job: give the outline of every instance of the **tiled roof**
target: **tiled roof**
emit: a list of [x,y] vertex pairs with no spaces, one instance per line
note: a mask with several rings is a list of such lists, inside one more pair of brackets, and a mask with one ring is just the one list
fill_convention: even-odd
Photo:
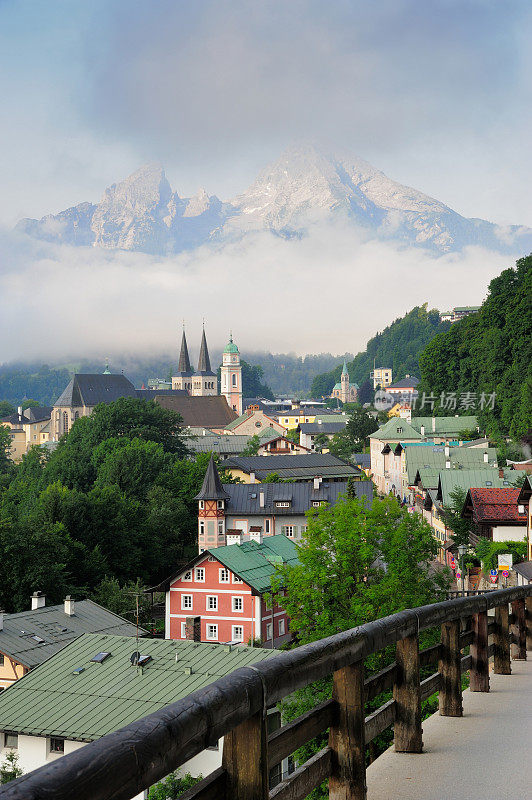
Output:
[[[64,605],[46,606],[38,609],[12,614],[4,614],[3,628],[0,632],[0,651],[25,666],[32,668],[45,661],[83,633],[104,633],[125,635],[129,637],[136,635],[136,625],[111,612],[90,600],[75,601],[74,615],[70,616],[64,613]],[[146,631],[140,628],[141,636],[146,635]],[[34,636],[44,640],[39,643]]]
[[155,401],[164,408],[177,412],[182,417],[185,426],[223,429],[237,417],[236,413],[230,408],[225,397],[216,395],[203,397],[166,395],[156,391]]
[[[52,736],[88,742],[95,740],[174,702],[240,667],[274,656],[278,651],[240,645],[230,647],[219,644],[207,644],[188,641],[145,639],[139,643],[139,652],[152,658],[142,670],[131,664],[131,657],[135,650],[135,641],[128,637],[84,634],[38,668],[19,680],[0,695],[0,729],[35,736]],[[112,653],[101,664],[90,660],[99,652]]]
[[233,418],[225,427],[226,430],[231,430],[235,429],[252,417],[254,413],[258,413],[261,417],[262,415],[272,423],[276,421],[269,411],[268,415],[260,409],[258,410],[250,410],[249,412],[245,412],[241,415],[237,417],[235,413]]
[[472,505],[474,518],[479,523],[486,521],[511,522],[520,522],[525,526],[527,519],[526,509],[520,514],[517,499],[521,490],[514,488],[469,488],[466,506],[469,500]]

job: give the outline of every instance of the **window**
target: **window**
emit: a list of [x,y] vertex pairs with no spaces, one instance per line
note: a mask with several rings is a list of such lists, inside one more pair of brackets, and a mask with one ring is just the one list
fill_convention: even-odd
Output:
[[193,571],[189,570],[188,571],[184,573],[182,580],[186,582],[191,582],[192,580],[192,572]]
[[208,624],[206,630],[206,638],[209,640],[217,640],[218,638],[218,625],[216,624]]
[[237,642],[243,642],[244,637],[244,633],[243,626],[237,625],[232,627],[232,641]]
[[205,522],[202,520],[200,520],[199,525],[199,533],[203,535],[205,532]]
[[242,612],[243,610],[243,598],[239,596],[234,596],[236,597],[232,597],[232,610],[235,612]]
[[53,736],[50,740],[50,753],[64,753],[64,739],[57,738]]
[[237,385],[237,378],[236,373],[233,373],[232,376],[232,384],[235,388]]
[[237,576],[233,574],[233,575],[232,579],[234,584],[238,583],[242,583],[243,582],[242,579]]
[[289,525],[285,525],[287,526],[282,526],[281,530],[283,534],[291,538],[294,536],[295,532],[295,526]]
[[98,652],[94,657],[89,660],[92,662],[98,663],[102,663],[112,654],[109,652]]
[[290,501],[276,501],[275,505],[279,508],[284,507],[290,507],[291,504]]
[[272,639],[273,629],[272,623],[268,623],[266,627],[266,638],[267,640]]
[[397,433],[401,433],[403,432],[403,428],[402,427],[398,427],[397,429]]
[[4,746],[16,749],[18,748],[18,734],[9,732],[5,732],[4,737]]
[[278,625],[279,631],[279,636],[281,636],[285,634],[285,620],[286,619],[282,618],[279,621]]
[[270,533],[270,526],[271,522],[270,519],[265,519],[264,523],[265,527],[265,533],[268,534]]
[[204,582],[205,578],[205,572],[204,568],[196,568],[195,573],[195,580],[199,582]]
[[199,509],[204,509],[204,502],[203,500],[199,500]]
[[307,532],[307,526],[301,526],[301,527],[300,531],[302,535]]
[[4,656],[1,652],[0,655],[0,666],[4,666]]
[[185,595],[185,594],[181,596],[181,608],[184,610],[188,610],[192,609],[193,606],[192,595]]
[[218,610],[218,597],[216,596],[207,596],[206,601],[206,609],[209,610]]
[[223,521],[219,521],[218,524],[218,535],[219,535],[223,536],[224,532],[224,523]]
[[312,503],[313,507],[319,507],[324,504],[324,501],[319,501],[313,501]]
[[186,622],[181,622],[181,637],[182,639],[186,639]]
[[228,569],[226,568],[221,568],[219,571],[219,579],[220,583],[229,583],[230,577],[230,573]]
[[219,509],[223,509],[224,507],[224,501],[222,500],[218,500],[217,503],[217,508]]

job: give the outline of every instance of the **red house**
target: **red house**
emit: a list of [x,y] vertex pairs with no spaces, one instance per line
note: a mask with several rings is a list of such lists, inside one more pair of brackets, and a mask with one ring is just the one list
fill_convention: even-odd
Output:
[[193,639],[204,642],[232,643],[247,642],[251,639],[260,639],[276,648],[290,639],[287,614],[279,605],[268,609],[263,596],[271,590],[271,579],[278,564],[298,564],[296,545],[284,535],[270,536],[262,543],[251,541],[207,550],[197,556],[175,576],[164,584],[166,591],[166,608],[165,637],[172,639]]

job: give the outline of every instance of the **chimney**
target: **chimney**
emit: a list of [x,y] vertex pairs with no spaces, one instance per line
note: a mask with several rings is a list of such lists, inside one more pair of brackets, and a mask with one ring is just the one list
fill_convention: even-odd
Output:
[[446,443],[444,448],[445,456],[448,457],[450,456],[450,448],[448,443]]
[[435,423],[435,416],[433,416],[432,419],[432,431],[434,434],[436,426]]
[[188,640],[199,642],[201,641],[201,616],[191,616],[185,618],[185,638]]
[[318,424],[320,425],[322,424],[322,420],[320,419],[318,419]]
[[0,631],[4,630],[3,629],[4,623],[4,612],[1,608],[0,611]]
[[483,457],[484,463],[488,463],[489,458],[488,453],[486,450],[483,455]]
[[313,486],[314,490],[318,490],[322,481],[322,477],[320,476],[315,476],[313,480]]
[[241,532],[237,533],[231,533],[227,532],[226,535],[227,545],[242,544],[242,534]]
[[265,495],[264,491],[260,491],[262,492],[259,492],[259,506],[260,508],[264,508],[265,506]]
[[421,436],[424,436],[425,434],[425,426],[423,425],[421,425],[420,430]]
[[256,483],[256,479],[255,472],[250,472],[250,483],[252,484]]
[[249,535],[250,541],[254,541],[260,544],[262,543],[263,539],[262,529],[258,531],[253,531],[251,529]]
[[74,599],[70,595],[66,595],[64,602],[64,613],[69,616],[75,616],[75,603]]
[[445,465],[446,470],[451,468],[451,461],[448,459],[447,459]]
[[22,406],[18,406],[18,410],[17,408],[18,414],[20,416],[22,416],[23,411]]
[[31,610],[35,610],[41,608],[45,606],[46,600],[45,595],[40,591],[35,591],[31,597]]

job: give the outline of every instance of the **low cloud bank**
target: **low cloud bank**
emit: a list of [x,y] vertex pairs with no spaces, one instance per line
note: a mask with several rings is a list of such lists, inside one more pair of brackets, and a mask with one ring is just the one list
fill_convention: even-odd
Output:
[[207,248],[167,259],[135,253],[50,245],[8,232],[0,235],[0,363],[20,359],[56,360],[65,354],[104,355],[127,351],[144,355],[152,352],[173,351],[184,319],[192,339],[198,338],[203,317],[212,349],[225,343],[230,328],[242,349],[305,353],[359,351],[370,337],[417,304],[426,303],[441,310],[457,305],[479,304],[486,295],[488,282],[513,260],[479,248],[470,248],[462,253],[436,257],[414,248],[399,249],[390,243],[367,241],[352,228],[315,226],[305,239],[286,241],[266,232],[254,234],[219,248]]

